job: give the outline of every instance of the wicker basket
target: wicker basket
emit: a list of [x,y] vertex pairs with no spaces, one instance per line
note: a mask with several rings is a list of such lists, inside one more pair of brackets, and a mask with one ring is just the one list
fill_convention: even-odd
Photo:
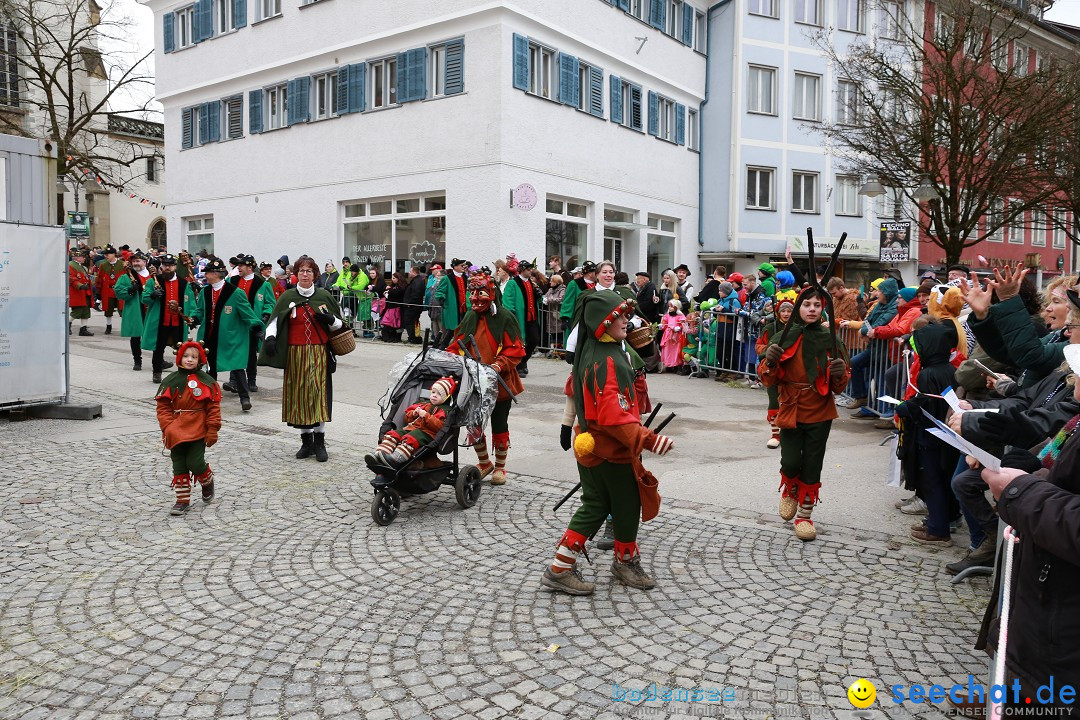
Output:
[[329,341],[330,348],[334,355],[341,356],[351,353],[356,347],[356,342],[351,329],[346,326],[331,335]]
[[627,340],[633,348],[638,349],[645,347],[652,343],[654,335],[653,329],[651,325],[647,324],[631,331],[627,335]]

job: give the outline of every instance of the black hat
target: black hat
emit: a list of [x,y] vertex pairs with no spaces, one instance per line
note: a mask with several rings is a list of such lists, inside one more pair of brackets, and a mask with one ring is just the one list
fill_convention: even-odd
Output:
[[90,251],[86,248],[76,248],[71,255],[74,257],[89,257]]
[[234,265],[239,264],[240,260],[237,256],[234,256],[229,258],[229,263]]
[[690,270],[685,263],[680,265],[674,269],[676,273],[681,270],[686,272],[688,276],[692,274]]
[[583,275],[585,274],[597,272],[598,268],[595,262],[589,261],[585,261],[581,266]]
[[450,267],[456,267],[464,263],[467,266],[471,264],[468,260],[461,259],[457,258],[453,258],[450,263]]
[[635,275],[640,277],[644,277],[651,280],[651,276],[648,272],[642,271],[638,271]]
[[341,262],[344,264],[346,263],[351,264],[351,259],[347,256],[346,256],[342,258]]
[[214,272],[223,274],[227,274],[228,270],[225,266],[224,262],[219,258],[213,257],[206,265],[204,269],[204,273],[209,272]]
[[970,274],[970,269],[968,266],[961,264],[955,264],[949,265],[946,269],[946,273],[956,270],[962,272],[966,275]]
[[259,269],[260,271],[266,268],[271,268],[274,266],[267,262],[264,262],[259,265]]
[[136,251],[136,252],[132,254],[129,258],[129,260],[136,260],[134,259],[146,260],[146,255],[140,251]]
[[121,251],[130,250],[130,249],[129,245],[126,244],[121,246],[119,248]]
[[117,250],[110,244],[106,245],[103,251],[105,255],[112,254],[117,254]]
[[237,257],[239,264],[255,267],[256,263],[255,258],[251,255],[245,255]]
[[519,264],[519,270],[530,270],[534,268],[533,264],[527,261],[521,261]]
[[166,253],[157,257],[160,264],[164,265],[169,264],[173,265],[177,264],[177,260],[175,256]]

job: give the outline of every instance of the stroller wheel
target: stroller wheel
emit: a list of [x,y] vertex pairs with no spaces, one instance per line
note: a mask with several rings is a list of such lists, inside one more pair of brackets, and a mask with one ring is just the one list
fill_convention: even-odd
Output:
[[459,505],[465,509],[472,507],[478,501],[482,488],[482,477],[479,469],[472,465],[465,465],[460,468],[455,484],[456,499]]
[[377,491],[371,505],[371,512],[372,518],[379,526],[386,526],[392,523],[399,513],[400,507],[400,496],[398,492],[392,489],[388,489],[384,488]]

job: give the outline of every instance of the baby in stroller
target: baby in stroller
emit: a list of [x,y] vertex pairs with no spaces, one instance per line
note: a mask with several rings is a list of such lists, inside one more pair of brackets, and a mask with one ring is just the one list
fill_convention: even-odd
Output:
[[456,387],[456,380],[449,376],[440,378],[433,383],[430,389],[430,402],[420,402],[412,404],[406,409],[404,417],[408,424],[399,432],[393,429],[387,431],[375,452],[364,457],[369,464],[381,461],[393,467],[401,467],[423,446],[432,442],[447,420],[447,407]]

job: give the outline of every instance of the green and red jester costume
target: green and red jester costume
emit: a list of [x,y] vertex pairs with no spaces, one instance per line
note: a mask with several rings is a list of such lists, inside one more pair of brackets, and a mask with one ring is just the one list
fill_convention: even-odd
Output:
[[591,594],[595,586],[582,578],[576,564],[588,538],[595,534],[610,514],[615,536],[612,571],[621,582],[645,590],[656,585],[642,568],[636,540],[640,521],[648,521],[658,514],[660,502],[656,478],[642,465],[641,454],[646,449],[663,456],[673,445],[672,440],[643,427],[637,403],[634,370],[621,342],[607,332],[612,324],[633,314],[637,303],[612,292],[599,292],[581,296],[581,316],[573,372],[573,392],[578,422],[574,446],[582,490],[581,504],[558,544],[553,562],[544,570],[541,585],[574,595]]
[[508,419],[512,397],[525,391],[516,367],[525,358],[525,348],[520,334],[518,319],[514,314],[503,309],[496,299],[497,290],[492,279],[483,273],[469,278],[468,288],[471,307],[454,330],[453,339],[445,351],[472,357],[475,353],[469,336],[474,339],[480,355],[479,361],[493,367],[506,385],[500,384],[497,400],[491,415],[492,438],[495,454],[495,464],[491,463],[482,427],[470,429],[470,437],[473,441],[482,477],[492,473],[491,484],[500,485],[506,483],[506,463],[510,439]]
[[758,367],[759,376],[765,387],[777,387],[779,406],[774,422],[780,430],[781,474],[779,515],[786,521],[793,519],[795,534],[801,540],[808,541],[816,538],[816,531],[810,516],[819,499],[822,468],[832,421],[838,417],[833,394],[842,392],[847,386],[850,376],[847,354],[842,342],[821,324],[821,317],[808,325],[801,317],[800,308],[807,299],[825,290],[809,286],[799,295],[787,327],[772,338]]
[[208,361],[201,343],[187,341],[177,349],[178,364],[187,348],[197,348],[201,364],[194,370],[178,369],[167,376],[160,384],[157,395],[157,416],[165,448],[170,450],[173,469],[173,479],[171,484],[175,491],[177,501],[170,514],[179,515],[189,510],[190,488],[193,482],[201,484],[203,501],[210,502],[214,495],[214,473],[205,460],[205,449],[216,443],[221,425],[220,403],[221,389],[217,382],[202,369]]

